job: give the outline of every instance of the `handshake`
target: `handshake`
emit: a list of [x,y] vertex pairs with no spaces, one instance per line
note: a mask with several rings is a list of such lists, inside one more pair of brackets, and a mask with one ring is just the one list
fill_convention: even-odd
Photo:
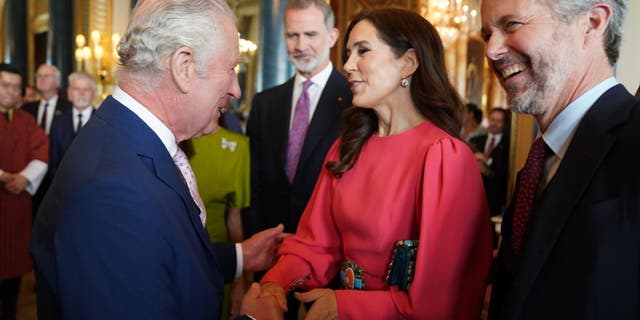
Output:
[[[283,319],[283,312],[287,311],[286,290],[275,282],[267,282],[262,284],[252,283],[243,298],[242,296],[243,281],[239,281],[234,287],[232,294],[231,319],[240,314],[256,320],[273,319]],[[276,251],[282,240],[291,235],[282,232],[284,227],[280,225],[256,234],[242,243],[244,266],[244,271],[259,271],[267,269],[275,263]],[[334,291],[329,289],[317,289],[302,293],[294,293],[295,298],[304,303],[314,303],[308,311],[305,319],[337,319],[337,304]]]
[[[283,288],[277,284],[270,282],[260,285],[257,283],[253,283],[244,297],[242,301],[241,313],[249,317],[257,320],[270,319],[283,319],[283,312],[287,311],[286,294]],[[332,289],[315,289],[308,292],[302,293],[294,293],[295,298],[304,303],[313,303],[312,307],[306,312],[305,320],[326,319],[337,319],[337,305],[335,293]]]

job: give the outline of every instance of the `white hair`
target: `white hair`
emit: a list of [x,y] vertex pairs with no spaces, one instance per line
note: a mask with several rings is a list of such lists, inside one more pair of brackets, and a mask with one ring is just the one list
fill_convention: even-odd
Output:
[[628,0],[544,0],[547,5],[559,16],[568,21],[577,16],[584,13],[597,3],[606,3],[611,7],[612,12],[610,21],[606,29],[604,41],[604,48],[608,58],[610,65],[614,65],[617,61],[619,57],[619,51],[621,43],[623,30],[623,25],[628,6]]
[[120,65],[119,75],[136,81],[148,88],[156,88],[159,84],[159,75],[165,71],[164,63],[179,47],[190,47],[194,52],[194,59],[196,63],[196,72],[201,76],[205,75],[208,61],[220,46],[220,35],[223,19],[230,18],[235,21],[235,16],[224,0],[140,0],[136,6],[126,31],[117,48]]
[[95,91],[97,87],[97,85],[96,81],[94,77],[87,73],[81,72],[74,72],[69,75],[68,78],[69,85],[71,85],[71,82],[78,80],[86,80],[90,81],[93,90]]

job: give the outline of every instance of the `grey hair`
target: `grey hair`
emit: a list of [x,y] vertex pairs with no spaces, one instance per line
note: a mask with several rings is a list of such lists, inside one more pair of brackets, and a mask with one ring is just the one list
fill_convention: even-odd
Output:
[[330,5],[324,0],[292,0],[287,3],[285,10],[297,9],[296,10],[306,9],[314,5],[318,7],[322,11],[324,18],[325,24],[328,31],[335,27],[335,18],[334,13]]
[[97,88],[97,84],[95,78],[91,75],[87,73],[83,72],[73,72],[75,73],[71,73],[68,77],[68,79],[69,87],[73,81],[80,80],[88,80],[91,82],[92,88],[95,91]]
[[611,8],[612,12],[610,21],[605,31],[604,44],[604,48],[611,66],[615,65],[619,57],[621,41],[622,41],[623,25],[628,6],[628,0],[544,0],[547,5],[559,16],[565,21],[569,21],[573,18],[588,11],[594,5],[598,3],[607,3]]
[[[46,63],[42,64],[37,68],[39,69],[44,66],[47,66],[53,69],[54,71],[54,76],[58,87],[60,86],[61,82],[61,73],[59,69],[54,65]],[[37,75],[37,70],[36,73]]]
[[117,48],[119,59],[119,76],[129,78],[142,84],[148,88],[156,88],[159,84],[159,77],[165,70],[164,62],[181,47],[190,47],[194,52],[194,59],[196,63],[196,71],[199,76],[205,76],[207,68],[207,63],[220,46],[218,37],[222,28],[222,18],[227,17],[235,21],[235,16],[224,0],[140,0],[136,6],[126,30]]

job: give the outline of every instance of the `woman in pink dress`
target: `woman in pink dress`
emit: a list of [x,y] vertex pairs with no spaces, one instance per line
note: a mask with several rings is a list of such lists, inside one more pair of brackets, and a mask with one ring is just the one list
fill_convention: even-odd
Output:
[[[346,114],[344,130],[328,154],[324,168],[294,236],[285,239],[279,251],[279,260],[262,279],[262,295],[275,295],[282,307],[286,309],[285,294],[298,288],[295,297],[304,302],[313,303],[307,314],[307,319],[479,319],[491,257],[491,227],[480,173],[474,157],[467,145],[457,138],[461,127],[462,102],[448,79],[445,68],[442,43],[435,29],[422,16],[407,10],[385,8],[365,13],[350,24],[346,34],[344,71],[348,74],[354,105]],[[397,258],[406,252],[408,259],[395,259],[390,282],[387,278],[395,248],[400,241]],[[342,288],[334,290],[325,288],[338,273],[342,276]]]

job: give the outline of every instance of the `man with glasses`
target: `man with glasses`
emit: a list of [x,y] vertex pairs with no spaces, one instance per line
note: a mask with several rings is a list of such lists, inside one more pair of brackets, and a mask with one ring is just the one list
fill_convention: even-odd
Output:
[[[61,79],[60,72],[57,67],[47,64],[43,64],[38,67],[36,74],[36,89],[42,99],[24,105],[22,109],[28,112],[35,117],[37,124],[49,135],[54,116],[63,114],[71,109],[71,103],[66,99],[58,95]],[[52,179],[50,175],[46,175],[40,188],[33,198],[33,218],[35,216],[42,200],[48,189]]]

